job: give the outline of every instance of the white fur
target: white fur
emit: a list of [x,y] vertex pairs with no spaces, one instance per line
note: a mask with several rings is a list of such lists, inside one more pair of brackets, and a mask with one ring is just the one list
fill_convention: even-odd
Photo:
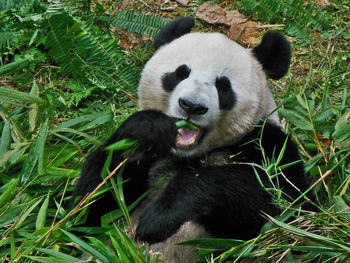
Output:
[[[265,75],[262,70],[261,66],[252,54],[251,50],[246,49],[219,33],[191,33],[183,36],[160,48],[148,62],[143,71],[138,90],[140,109],[158,109],[173,117],[184,119],[188,117],[178,104],[179,97],[186,98],[209,107],[208,112],[203,115],[192,116],[189,121],[201,127],[208,128],[209,132],[200,145],[189,151],[176,150],[176,154],[185,156],[202,154],[213,148],[239,141],[259,120],[267,117],[276,107],[270,91],[266,83]],[[216,78],[223,76],[229,78],[237,99],[233,109],[229,111],[223,111],[219,109],[218,94],[215,85]],[[164,74],[175,71],[179,66],[185,64],[191,69],[189,77],[178,84],[173,92],[166,92],[162,86],[161,79]],[[277,113],[270,115],[271,120],[278,122]]]
[[[210,131],[200,144],[189,151],[174,149],[175,153],[181,156],[199,155],[217,147],[234,143],[238,141],[246,134],[253,129],[255,124],[268,116],[270,121],[279,122],[277,114],[269,115],[276,107],[271,93],[267,86],[265,75],[259,63],[250,50],[242,47],[219,33],[189,33],[160,48],[148,62],[143,70],[138,89],[140,110],[151,109],[157,109],[173,117],[184,119],[189,118],[179,106],[178,101],[180,97],[202,105],[208,107],[208,111],[202,115],[192,116],[189,121]],[[193,250],[174,245],[174,243],[193,238],[209,237],[202,227],[191,222],[186,222],[177,233],[165,241],[148,247],[148,251],[158,251],[163,254],[165,262],[195,262],[196,256]],[[236,97],[236,103],[232,110],[220,110],[218,94],[215,84],[216,78],[224,76],[228,77]],[[162,86],[161,80],[165,73],[173,72],[180,66],[186,64],[191,70],[189,77],[178,84],[172,92],[166,92]],[[150,173],[150,185],[164,175],[168,177],[172,177],[171,165],[165,160],[154,165]],[[134,226],[138,224],[139,217],[147,207],[157,196],[159,192],[155,191],[132,213]],[[218,165],[225,165],[227,153],[207,154],[207,162],[212,162]]]

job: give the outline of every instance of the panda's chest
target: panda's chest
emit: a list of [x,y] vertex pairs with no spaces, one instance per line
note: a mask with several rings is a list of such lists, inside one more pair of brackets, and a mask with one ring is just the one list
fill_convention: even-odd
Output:
[[204,155],[199,158],[185,159],[179,159],[173,156],[163,158],[158,160],[154,163],[150,169],[148,182],[150,186],[156,186],[156,188],[164,189],[170,180],[178,174],[184,172],[195,175],[200,170],[208,166],[224,166],[229,164],[230,160],[230,152],[225,150],[211,152]]
[[168,157],[157,160],[152,166],[149,171],[148,178],[148,183],[149,187],[154,187],[153,191],[150,194],[152,200],[168,185],[169,181],[177,175],[181,170],[186,169],[190,169],[185,162],[180,162],[172,157]]

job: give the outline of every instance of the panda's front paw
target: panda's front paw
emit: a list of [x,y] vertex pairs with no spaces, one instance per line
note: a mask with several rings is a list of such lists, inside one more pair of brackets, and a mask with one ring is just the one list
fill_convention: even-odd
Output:
[[119,128],[114,136],[117,136],[117,138],[111,138],[111,141],[115,141],[118,139],[128,138],[137,140],[139,147],[139,151],[151,151],[159,153],[162,153],[170,150],[171,147],[175,145],[177,133],[177,130],[174,119],[171,118],[159,111],[153,110],[146,110],[144,111],[137,112],[129,117]]
[[146,242],[149,244],[151,244],[161,242],[165,240],[168,236],[165,235],[163,230],[158,228],[158,230],[154,223],[148,223],[146,224],[142,224],[138,226],[136,232],[136,237],[135,235],[136,240],[142,242]]
[[146,242],[150,244],[161,242],[165,240],[169,237],[176,231],[172,230],[173,226],[170,226],[164,222],[161,221],[159,217],[146,212],[140,219],[139,222],[138,226],[136,230],[136,235],[135,237],[137,241]]

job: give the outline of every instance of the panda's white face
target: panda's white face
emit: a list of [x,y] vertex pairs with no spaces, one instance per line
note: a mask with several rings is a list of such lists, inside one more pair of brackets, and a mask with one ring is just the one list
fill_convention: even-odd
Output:
[[[264,118],[274,110],[275,106],[271,93],[266,84],[265,76],[259,64],[251,52],[218,33],[189,33],[160,48],[146,65],[143,71],[139,86],[139,103],[141,109],[157,109],[176,119],[184,119],[198,127],[198,131],[185,128],[179,129],[175,153],[181,156],[190,156],[202,154],[214,148],[237,142],[252,129],[259,119]],[[271,118],[277,121],[277,115],[273,114]]]

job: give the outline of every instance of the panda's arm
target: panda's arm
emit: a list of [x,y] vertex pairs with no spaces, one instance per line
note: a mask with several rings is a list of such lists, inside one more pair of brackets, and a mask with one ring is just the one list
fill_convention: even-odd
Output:
[[[189,220],[194,220],[202,225],[216,237],[233,237],[243,239],[249,239],[258,234],[260,229],[266,221],[261,215],[261,210],[271,215],[276,215],[279,210],[273,203],[270,194],[262,188],[256,177],[255,172],[258,172],[266,187],[269,187],[269,182],[264,171],[258,169],[254,171],[251,165],[232,164],[223,166],[205,166],[193,170],[179,167],[178,174],[172,179],[159,197],[148,209],[141,218],[136,233],[138,239],[152,243],[163,241],[175,233],[183,223]],[[272,159],[274,154],[278,155],[286,141],[285,155],[282,159],[280,165],[292,163],[300,159],[297,148],[277,126],[266,125],[262,143],[268,158]],[[297,187],[304,192],[307,188],[303,168],[300,162],[283,169],[284,175]],[[254,143],[247,144],[242,148],[238,148],[241,154],[238,161],[245,163],[249,160],[254,163],[261,164],[263,160],[261,153]],[[286,194],[293,199],[300,195],[292,186],[279,177],[281,186]],[[258,129],[245,140],[250,141],[259,135]]]
[[[131,203],[143,193],[147,190],[147,176],[150,164],[154,158],[158,158],[159,155],[168,153],[171,147],[175,144],[175,140],[177,133],[177,129],[174,120],[159,111],[151,110],[137,112],[130,116],[116,131],[106,143],[89,156],[83,168],[82,173],[73,194],[73,200],[78,196],[82,197],[94,190],[95,188],[102,180],[100,175],[107,157],[108,153],[105,149],[105,147],[123,139],[128,138],[137,140],[138,146],[136,152],[132,155],[125,156],[124,151],[120,150],[114,152],[110,168],[112,170],[127,157],[129,158],[123,173],[123,179],[128,181],[123,186],[125,191],[128,192],[127,199],[127,203]],[[102,203],[102,208],[99,204],[93,205],[92,209],[103,210],[98,215],[115,209],[115,202],[112,197],[107,194]],[[106,202],[106,198],[112,199]]]
[[247,166],[213,166],[211,167],[202,167],[196,171],[190,169],[186,170],[179,170],[179,172],[169,183],[157,200],[154,201],[141,217],[136,232],[136,238],[141,241],[152,243],[160,242],[175,234],[182,224],[190,220],[196,221],[205,227],[206,230],[219,237],[232,236],[240,236],[238,232],[241,227],[240,223],[258,227],[245,229],[244,236],[255,236],[264,222],[263,218],[259,215],[261,210],[268,213],[275,211],[275,207],[267,200],[270,200],[268,193],[261,188],[258,182],[254,177],[251,167]]

